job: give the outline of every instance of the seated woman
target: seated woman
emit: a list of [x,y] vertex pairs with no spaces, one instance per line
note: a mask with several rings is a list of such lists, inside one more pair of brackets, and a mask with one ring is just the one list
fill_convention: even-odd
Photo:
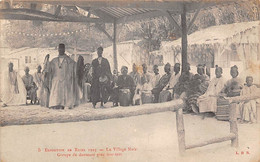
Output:
[[164,89],[164,87],[168,84],[171,77],[171,75],[170,70],[171,66],[168,62],[164,67],[164,70],[166,74],[165,74],[160,78],[159,82],[152,90],[152,94],[154,94],[154,103],[158,103],[159,99],[160,92]]
[[160,104],[162,102],[166,102],[172,100],[173,96],[173,94],[174,88],[176,84],[179,80],[180,74],[181,76],[180,71],[180,64],[178,63],[177,62],[174,66],[174,74],[172,74],[169,82],[162,91],[161,93],[160,91],[159,100]]
[[199,113],[198,108],[197,102],[197,98],[202,95],[206,92],[209,84],[209,78],[205,73],[205,65],[203,65],[199,64],[197,67],[197,74],[195,74],[191,80],[187,94],[188,99],[187,101],[188,111],[192,111],[196,113]]
[[117,82],[117,88],[114,89],[114,95],[115,93],[114,100],[114,106],[118,106],[118,101],[120,104],[120,106],[129,106],[131,103],[131,98],[133,98],[133,94],[134,96],[136,86],[133,79],[130,75],[127,75],[128,71],[128,68],[126,66],[122,66],[121,70],[121,74],[123,74],[119,76]]
[[[258,100],[250,100],[243,102],[241,108],[241,123],[254,123],[256,122],[257,114],[256,108],[256,104]],[[246,84],[243,88],[241,92],[241,95],[244,96],[255,94],[259,93],[256,86],[254,85],[253,84],[253,77],[251,76],[247,76],[246,79]]]
[[[243,86],[242,81],[238,76],[239,74],[238,69],[239,68],[235,65],[231,67],[230,72],[232,79],[231,79],[226,82],[222,91],[223,92],[222,95],[226,97],[232,97],[239,96]],[[219,98],[217,102],[218,108],[217,106],[216,118],[219,120],[229,120],[229,104],[226,99],[222,98]],[[237,103],[237,117],[240,118],[240,115],[239,106]]]
[[[200,113],[204,113],[211,112],[216,113],[217,109],[217,100],[218,96],[220,96],[221,91],[224,87],[225,83],[225,79],[222,77],[222,73],[223,71],[221,67],[216,66],[215,73],[216,77],[211,80],[208,87],[207,91],[202,95],[198,97],[197,102],[198,108],[199,106],[199,111]],[[204,114],[203,119],[205,116]]]
[[239,74],[238,69],[239,68],[235,65],[231,67],[230,72],[230,73],[232,77],[232,79],[228,80],[225,85],[224,90],[224,92],[228,98],[229,97],[240,96],[240,92],[241,92],[243,86],[243,82],[238,76]]

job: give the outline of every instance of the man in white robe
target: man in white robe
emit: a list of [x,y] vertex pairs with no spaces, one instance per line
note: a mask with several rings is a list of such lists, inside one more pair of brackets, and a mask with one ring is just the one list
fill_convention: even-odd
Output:
[[220,67],[216,67],[215,71],[216,77],[212,79],[210,83],[209,84],[208,88],[204,95],[200,96],[197,100],[198,105],[199,107],[199,111],[200,113],[211,112],[216,113],[217,109],[217,98],[221,92],[224,87],[225,83],[225,79],[222,76],[222,68]]
[[76,62],[71,59],[70,57],[65,54],[65,45],[63,44],[59,44],[59,56],[53,59],[50,63],[50,72],[49,70],[50,76],[51,86],[49,103],[49,107],[51,107],[57,109],[64,109],[64,107],[70,108],[70,109],[77,105],[79,100],[79,98],[77,98],[78,88],[76,81]]
[[9,70],[4,73],[1,80],[1,99],[3,102],[2,106],[4,107],[10,105],[21,105],[26,104],[26,93],[27,93],[23,82],[21,78],[17,72],[13,70],[13,63],[9,63]]

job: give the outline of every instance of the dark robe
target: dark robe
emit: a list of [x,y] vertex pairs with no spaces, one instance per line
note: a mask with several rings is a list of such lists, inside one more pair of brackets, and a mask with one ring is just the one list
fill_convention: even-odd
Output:
[[160,91],[161,92],[165,86],[169,83],[171,76],[171,74],[164,74],[160,79],[158,84],[152,89],[152,94],[154,94],[154,102],[157,103],[158,103]]
[[193,77],[193,74],[189,72],[183,72],[180,77],[179,80],[175,86],[174,91],[175,89],[174,94],[175,94],[179,96],[184,92],[187,92],[189,88],[190,82]]
[[83,90],[83,86],[84,72],[84,58],[80,55],[77,62],[76,73],[77,80],[78,86],[79,86],[81,90]]
[[[202,95],[206,92],[209,85],[209,78],[208,76],[204,74],[200,75],[201,74],[195,74],[191,80],[189,86],[188,93],[187,91],[188,102],[187,100],[188,106],[188,110],[191,110],[193,108],[193,111],[197,112],[199,111],[197,101],[198,97]],[[194,108],[198,109],[196,110],[194,110]],[[195,107],[192,107],[192,105],[195,106]]]
[[[135,91],[136,87],[135,83],[133,79],[130,75],[125,75],[127,76],[120,75],[118,78],[117,83],[118,87],[115,89],[114,90],[114,95],[115,93],[114,99],[114,103],[117,103],[119,100],[119,93],[120,89],[128,89],[130,90],[130,94],[129,103],[131,102],[131,98],[133,98]],[[124,99],[123,97],[122,99]]]
[[[91,93],[91,100],[93,104],[95,104],[100,101],[102,101],[105,103],[106,103],[110,94],[111,90],[110,86],[110,82],[112,77],[111,68],[110,70],[110,65],[107,59],[102,57],[101,64],[99,64],[98,58],[97,58],[92,61],[93,72],[92,76]],[[104,82],[101,81],[103,80]],[[107,79],[104,79],[105,78]]]

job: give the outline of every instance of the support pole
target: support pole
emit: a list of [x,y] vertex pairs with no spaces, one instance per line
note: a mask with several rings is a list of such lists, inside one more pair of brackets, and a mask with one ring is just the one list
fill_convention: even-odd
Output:
[[116,35],[117,31],[117,25],[116,20],[114,20],[113,27],[114,27],[113,30],[114,30],[113,35],[113,51],[114,65],[114,69],[112,69],[113,71],[115,69],[116,70],[118,71],[118,67],[117,56],[117,48],[116,44],[117,40],[117,33]]
[[178,140],[179,148],[179,152],[181,155],[184,154],[185,150],[185,132],[183,118],[183,112],[182,108],[181,108],[177,110],[176,113],[176,122],[177,130]]
[[231,146],[234,147],[238,147],[238,133],[237,120],[236,105],[236,103],[231,103],[230,106],[229,120],[230,124],[230,133],[231,133],[235,134],[235,138],[233,139],[231,139]]
[[183,9],[183,13],[181,15],[181,19],[182,35],[182,42],[181,40],[182,44],[182,72],[184,72],[185,67],[188,61],[187,60],[187,29],[186,14],[186,7],[184,3]]

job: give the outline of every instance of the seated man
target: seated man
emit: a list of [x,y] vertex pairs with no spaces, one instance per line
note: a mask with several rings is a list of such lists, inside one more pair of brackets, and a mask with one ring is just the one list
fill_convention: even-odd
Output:
[[171,65],[168,63],[164,66],[164,70],[166,74],[165,74],[160,78],[159,82],[152,90],[152,94],[154,94],[154,103],[158,103],[159,99],[160,92],[162,91],[164,87],[168,84],[171,77],[171,75],[170,71]]
[[131,99],[132,99],[135,92],[136,85],[135,84],[133,78],[129,75],[127,75],[128,71],[128,68],[126,66],[122,66],[121,70],[121,74],[123,74],[119,76],[117,82],[117,88],[114,89],[114,95],[115,93],[114,102],[114,106],[118,106],[118,101],[120,102],[120,106],[130,106],[128,105],[132,104]]
[[199,112],[202,113],[204,113],[203,118],[205,117],[205,113],[211,112],[216,113],[217,109],[217,99],[220,95],[225,83],[225,79],[222,77],[222,73],[223,71],[221,67],[216,66],[215,73],[216,77],[212,79],[210,83],[209,84],[207,91],[202,95],[198,97],[197,102],[199,108]]
[[145,64],[142,65],[143,73],[141,76],[141,104],[150,103],[154,102],[153,101],[153,96],[151,92],[152,88],[153,88],[152,85],[152,76],[147,70],[147,65]]
[[9,67],[8,71],[4,72],[4,74],[5,75],[1,76],[1,99],[3,102],[2,106],[4,107],[10,105],[19,105],[26,104],[26,90],[22,80],[18,73],[13,69],[13,63],[10,62],[8,65]]
[[159,82],[160,78],[160,77],[158,65],[154,65],[153,68],[154,75],[151,76],[151,83],[153,89]]
[[[256,108],[256,104],[259,99],[257,100],[252,100],[246,101],[242,103],[241,112],[241,123],[254,123],[256,122],[257,114]],[[247,76],[246,79],[246,84],[243,88],[241,92],[241,95],[244,96],[255,94],[259,93],[258,92],[257,88],[254,84],[253,86],[253,77],[251,76]]]
[[139,67],[138,69],[138,66],[134,63],[132,67],[132,72],[129,73],[129,74],[133,79],[136,87],[135,94],[131,100],[131,102],[134,104],[132,105],[136,105],[140,104],[140,97],[141,81],[141,77],[138,71]]
[[162,92],[160,92],[159,98],[159,102],[166,102],[172,100],[173,96],[172,98],[173,94],[174,88],[179,79],[180,75],[180,64],[178,63],[177,62],[174,66],[174,70],[175,74],[172,74],[169,82],[165,87]]
[[195,74],[191,80],[187,94],[188,99],[187,101],[188,111],[192,111],[196,113],[199,113],[198,108],[197,102],[197,98],[205,93],[208,87],[209,83],[209,78],[205,73],[205,66],[200,64],[197,67],[197,74]]
[[29,74],[29,67],[25,67],[25,74],[22,78],[23,81],[26,89],[27,91],[27,97],[28,95],[31,101],[31,104],[35,104],[36,103],[37,93],[36,93],[38,88],[37,87],[33,80],[33,76]]
[[150,83],[151,85],[151,77],[150,73],[147,72],[147,65],[145,64],[142,65],[143,70],[143,74],[141,76],[141,82],[142,90],[151,90],[150,87],[151,87]]

